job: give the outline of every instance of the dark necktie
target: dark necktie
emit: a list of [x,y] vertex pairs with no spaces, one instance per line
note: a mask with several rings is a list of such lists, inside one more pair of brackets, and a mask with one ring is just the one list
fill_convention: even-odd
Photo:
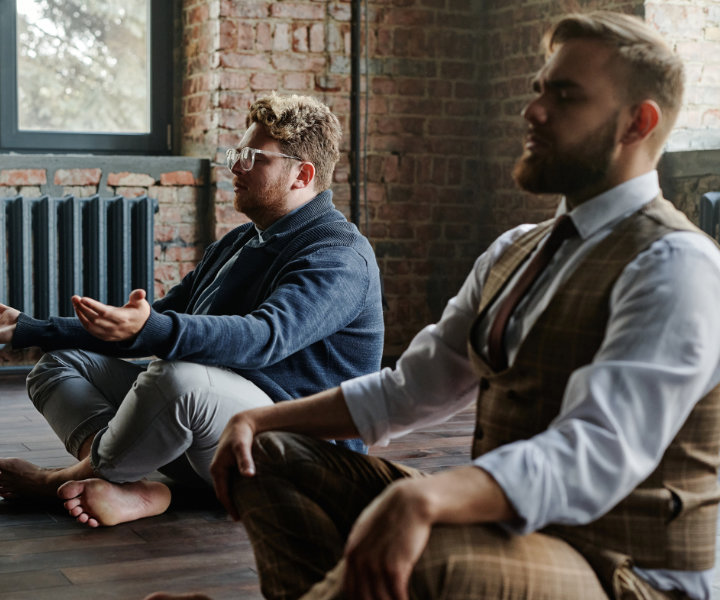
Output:
[[549,262],[563,241],[575,235],[577,231],[569,215],[562,215],[557,220],[545,244],[541,247],[523,272],[514,286],[501,303],[488,335],[488,352],[489,364],[497,371],[507,369],[507,356],[503,342],[505,330],[510,316],[521,299]]

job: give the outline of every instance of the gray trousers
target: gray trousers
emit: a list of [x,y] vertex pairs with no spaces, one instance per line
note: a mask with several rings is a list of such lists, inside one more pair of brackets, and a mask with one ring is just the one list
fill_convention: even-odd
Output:
[[226,369],[179,361],[154,360],[145,368],[120,359],[78,350],[50,352],[44,355],[27,377],[27,389],[33,404],[48,422],[70,453],[77,457],[80,447],[88,437],[95,435],[91,452],[91,465],[98,475],[110,481],[120,483],[139,480],[158,469],[172,476],[193,479],[193,472],[208,483],[212,483],[209,468],[221,434],[231,416],[247,409],[273,403],[263,391],[245,378]]

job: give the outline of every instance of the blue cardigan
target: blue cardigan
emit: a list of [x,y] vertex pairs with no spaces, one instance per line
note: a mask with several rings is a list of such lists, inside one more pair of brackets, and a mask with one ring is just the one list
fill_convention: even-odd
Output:
[[[85,331],[75,317],[53,317],[43,321],[21,314],[12,342],[13,347],[39,346],[44,350],[78,348],[115,356],[137,357],[154,355],[166,360],[182,360],[229,368],[249,379],[276,401],[300,397],[338,385],[345,380],[380,369],[384,331],[379,270],[370,243],[332,204],[332,193],[329,189],[281,220],[263,245],[245,245],[258,234],[251,222],[240,226],[209,246],[198,266],[164,297],[154,302],[149,320],[132,343],[102,342]],[[218,271],[242,246],[243,251],[221,284],[206,315],[191,315],[201,292],[212,282]]]

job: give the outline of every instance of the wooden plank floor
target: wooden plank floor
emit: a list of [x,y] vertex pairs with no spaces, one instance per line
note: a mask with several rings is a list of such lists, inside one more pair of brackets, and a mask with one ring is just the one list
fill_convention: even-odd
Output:
[[[250,545],[242,526],[229,521],[212,494],[175,488],[172,506],[164,515],[108,528],[92,530],[78,524],[64,512],[60,504],[35,505],[0,500],[0,600],[139,600],[149,593],[161,589],[178,592],[204,591],[217,600],[234,599],[256,600],[261,598]],[[66,466],[72,461],[49,427],[27,399],[23,378],[19,376],[0,377],[0,456],[17,456],[46,467]],[[447,423],[426,432],[411,434],[374,453],[430,471],[467,462],[474,414],[467,410]]]

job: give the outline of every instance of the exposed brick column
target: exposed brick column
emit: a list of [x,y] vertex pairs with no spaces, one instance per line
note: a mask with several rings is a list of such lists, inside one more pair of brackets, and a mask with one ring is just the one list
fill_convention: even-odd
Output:
[[479,75],[481,13],[479,3],[470,1],[438,2],[372,2],[370,49],[372,71],[368,147],[368,191],[370,214],[370,233],[383,274],[389,309],[386,319],[386,355],[398,355],[421,326],[438,318],[447,300],[456,293],[480,250],[478,239],[482,224],[478,137],[482,129],[482,108],[478,100],[481,90]]

